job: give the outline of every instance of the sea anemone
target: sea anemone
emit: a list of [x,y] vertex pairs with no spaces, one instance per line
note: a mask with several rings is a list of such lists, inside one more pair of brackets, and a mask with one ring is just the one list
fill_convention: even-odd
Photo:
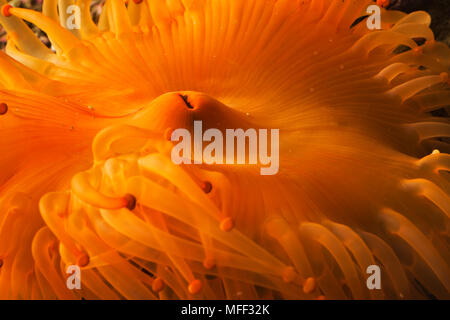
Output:
[[[10,299],[347,299],[450,298],[449,240],[450,188],[450,123],[444,115],[450,104],[449,78],[450,48],[436,41],[429,27],[430,17],[426,12],[405,13],[381,9],[381,30],[369,30],[364,18],[372,0],[148,0],[138,1],[106,0],[98,25],[91,20],[88,0],[44,0],[43,13],[12,7],[4,2],[0,22],[8,33],[6,54],[0,51],[0,297]],[[177,128],[193,129],[193,120],[201,120],[206,128],[275,128],[280,130],[279,174],[261,176],[258,166],[217,164],[176,165],[170,160],[171,132]],[[81,268],[82,289],[70,290],[66,287],[67,267],[75,264]],[[377,265],[381,271],[381,289],[369,290],[366,284],[368,266]],[[81,10],[79,29],[64,29],[70,16],[64,8],[75,3]],[[24,21],[44,30],[51,42],[51,49],[43,44]]]

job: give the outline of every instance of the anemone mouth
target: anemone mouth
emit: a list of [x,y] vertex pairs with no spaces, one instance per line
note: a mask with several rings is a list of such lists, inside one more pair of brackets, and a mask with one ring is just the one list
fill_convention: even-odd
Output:
[[[44,15],[23,8],[4,7],[0,21],[11,35],[5,54],[0,54],[0,115],[4,109],[7,116],[0,118],[0,268],[0,297],[123,299],[257,298],[316,299],[449,298],[449,153],[449,121],[432,115],[449,105],[449,48],[435,41],[425,12],[408,14],[382,10],[381,30],[369,31],[362,22],[351,26],[374,1],[294,0],[262,1],[257,0],[137,1],[125,5],[119,0],[107,0],[98,26],[92,22],[88,10],[81,13],[81,29],[71,31],[60,26],[66,15],[57,11],[58,1],[45,0]],[[216,165],[178,166],[169,160],[173,145],[166,136],[175,128],[191,128],[193,120],[202,120],[207,128],[279,128],[282,132],[280,144],[280,175],[263,178],[253,170]],[[81,292],[68,292],[64,286],[65,266],[77,263],[87,277]],[[366,288],[367,266],[377,264],[385,276],[380,292]],[[54,50],[44,47],[22,20],[33,23],[50,35]]]
[[186,94],[179,94],[180,97],[183,101],[188,109],[194,109],[194,107],[189,101],[189,96]]
[[8,105],[4,103],[1,103],[0,106],[0,115],[5,115],[8,111]]

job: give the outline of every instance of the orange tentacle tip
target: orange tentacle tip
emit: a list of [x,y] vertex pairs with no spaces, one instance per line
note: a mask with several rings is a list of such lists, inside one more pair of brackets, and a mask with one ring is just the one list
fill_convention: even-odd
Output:
[[220,224],[220,228],[222,231],[227,232],[231,231],[234,227],[234,222],[232,218],[231,217],[227,217],[222,220]]
[[159,292],[163,290],[165,286],[165,285],[164,281],[160,278],[155,278],[152,284],[152,290],[155,292]]
[[377,4],[379,7],[386,8],[390,5],[390,0],[377,0]]
[[8,17],[11,16],[10,9],[13,7],[10,4],[6,4],[2,6],[1,11],[1,12],[4,17]]
[[202,284],[200,280],[196,279],[189,284],[188,289],[189,293],[194,294],[196,294],[200,292],[202,288]]
[[77,261],[76,264],[80,267],[85,267],[89,264],[90,260],[89,256],[85,253],[83,253],[77,257]]
[[124,197],[125,205],[126,208],[131,211],[135,209],[137,202],[136,197],[130,194],[126,194]]
[[206,181],[201,184],[201,188],[203,191],[203,192],[207,194],[211,192],[212,190],[212,184],[208,181]]
[[309,294],[313,292],[315,290],[316,286],[316,280],[314,278],[310,277],[306,279],[303,285],[303,291],[305,294]]
[[215,260],[212,258],[207,258],[203,261],[203,265],[205,269],[210,270],[214,268],[215,266]]
[[3,115],[7,113],[8,111],[8,105],[5,103],[0,103],[0,115]]

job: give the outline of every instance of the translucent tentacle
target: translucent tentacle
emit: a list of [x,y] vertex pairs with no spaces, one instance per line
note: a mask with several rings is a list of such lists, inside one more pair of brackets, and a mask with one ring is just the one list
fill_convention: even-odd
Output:
[[378,237],[372,234],[365,232],[361,232],[361,235],[369,248],[372,250],[373,254],[383,265],[391,280],[394,285],[397,294],[399,298],[404,298],[410,296],[410,290],[407,278],[403,269],[402,265],[397,256],[390,246],[384,241]]
[[[364,274],[369,266],[375,265],[375,261],[370,250],[367,246],[365,242],[360,238],[358,234],[347,226],[331,222],[327,222],[325,225],[337,236],[351,253],[357,262],[359,266],[361,273]],[[372,297],[379,299],[383,298],[379,293],[371,291],[370,293]]]
[[411,179],[409,180],[405,180],[401,183],[403,188],[418,195],[423,196],[427,198],[443,211],[449,218],[450,216],[450,198],[447,193],[432,182],[428,180],[424,179]]
[[58,0],[44,0],[42,3],[42,13],[46,16],[54,20],[54,21],[58,21],[59,20],[58,9]]
[[382,209],[381,217],[388,231],[400,237],[408,243],[418,255],[420,255],[428,266],[439,279],[448,291],[450,291],[450,279],[449,277],[450,271],[449,267],[426,237],[412,223],[399,213],[389,209]]
[[359,280],[358,273],[353,262],[352,261],[350,256],[338,238],[327,229],[319,224],[311,223],[304,223],[300,225],[300,232],[315,240],[325,247],[335,259],[342,271],[355,299],[360,299],[364,298],[363,288]]
[[446,122],[439,122],[424,122],[414,123],[406,125],[409,128],[413,129],[418,133],[420,141],[433,138],[448,137],[450,136],[450,124]]
[[60,28],[56,22],[50,18],[43,15],[32,10],[19,8],[11,8],[10,10],[11,14],[20,18],[28,21],[34,24],[46,32],[49,36],[64,52],[68,52],[79,43],[78,39],[70,32],[65,29]]
[[428,171],[435,172],[433,173],[438,173],[441,171],[450,171],[450,154],[436,153],[427,156],[417,161],[418,166]]
[[442,78],[438,75],[434,76],[427,76],[414,79],[400,85],[390,90],[388,93],[392,95],[399,96],[403,102],[425,89],[437,84],[442,83]]

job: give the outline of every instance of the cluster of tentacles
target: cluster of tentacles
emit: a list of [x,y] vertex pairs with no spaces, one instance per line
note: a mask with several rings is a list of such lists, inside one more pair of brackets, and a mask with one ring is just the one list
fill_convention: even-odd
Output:
[[[450,52],[447,46],[435,41],[426,12],[405,13],[382,10],[382,30],[368,30],[363,17],[372,0],[180,0],[106,1],[98,26],[91,19],[88,0],[44,0],[43,13],[4,5],[0,19],[9,36],[6,51],[0,55],[0,299],[171,299],[206,298],[285,299],[450,298],[449,216],[450,212],[450,126],[448,118],[435,116],[448,112]],[[280,128],[280,172],[274,176],[262,176],[254,165],[174,165],[170,158],[171,142],[167,137],[174,128],[192,129],[194,120],[202,120],[206,128]],[[75,264],[82,269],[82,290],[68,290],[66,267]],[[367,289],[367,266],[381,266],[382,290]],[[80,30],[63,28],[70,17],[64,8],[75,4],[81,8]],[[24,21],[35,25],[47,33],[53,47],[44,46]]]

